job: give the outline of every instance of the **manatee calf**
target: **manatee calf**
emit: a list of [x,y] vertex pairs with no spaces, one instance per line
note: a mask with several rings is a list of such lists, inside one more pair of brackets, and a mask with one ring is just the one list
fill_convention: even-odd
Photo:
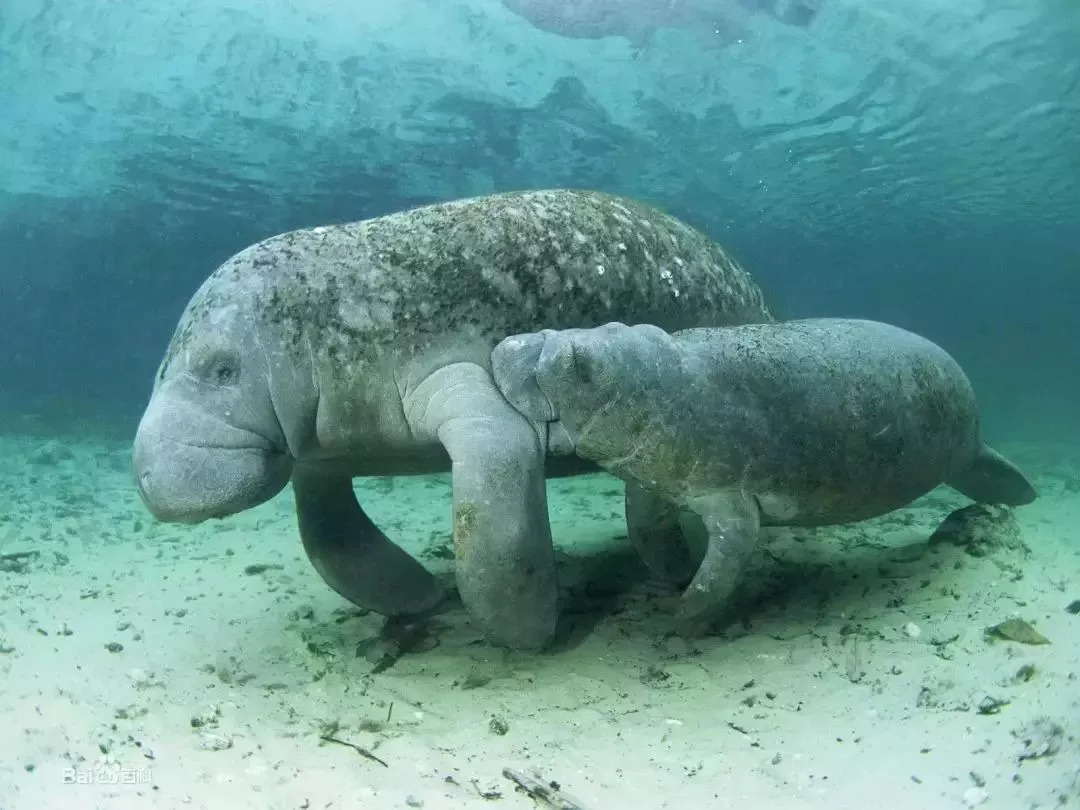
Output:
[[301,541],[316,570],[339,595],[384,615],[419,614],[443,596],[435,578],[375,526],[355,499],[352,477],[452,471],[454,543],[458,586],[464,603],[493,640],[518,648],[541,648],[552,636],[557,615],[557,587],[545,492],[545,474],[557,472],[528,421],[502,398],[490,375],[490,351],[505,335],[539,329],[596,326],[611,320],[654,323],[669,328],[770,320],[761,292],[742,268],[702,233],[646,205],[600,193],[553,190],[495,195],[440,204],[355,223],[293,231],[255,244],[229,259],[207,279],[188,304],[167,350],[134,442],[133,466],[138,488],[149,510],[161,520],[194,522],[233,514],[271,498],[292,480]]
[[[820,319],[667,333],[656,326],[613,323],[591,329],[550,330],[507,338],[492,353],[493,374],[502,392],[536,427],[539,439],[555,456],[573,453],[595,462],[643,493],[626,501],[630,534],[648,566],[663,578],[690,583],[682,598],[679,619],[685,633],[704,630],[725,606],[756,543],[760,526],[823,526],[859,521],[902,507],[944,482],[977,502],[1018,506],[1032,501],[1037,493],[1020,471],[981,440],[975,396],[963,371],[946,352],[928,340],[893,326],[864,320]],[[707,541],[697,568],[668,512],[655,507],[650,497],[699,516]]]

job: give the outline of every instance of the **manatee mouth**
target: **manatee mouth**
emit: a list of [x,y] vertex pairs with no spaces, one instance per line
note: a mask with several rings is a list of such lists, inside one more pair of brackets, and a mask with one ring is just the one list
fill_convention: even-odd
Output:
[[133,461],[134,479],[141,501],[156,518],[165,522],[193,524],[209,519],[222,518],[250,508],[270,499],[284,487],[291,475],[292,457],[263,437],[250,434],[209,439],[187,438],[179,439],[153,431],[141,431],[137,441]]
[[[272,440],[260,434],[250,431],[242,431],[243,435],[236,435],[234,440],[207,440],[177,437],[163,432],[152,430],[144,430],[140,432],[147,438],[168,445],[172,445],[195,450],[222,451],[244,451],[262,453],[269,455],[287,455],[287,451],[281,448]],[[231,434],[235,429],[230,429]]]

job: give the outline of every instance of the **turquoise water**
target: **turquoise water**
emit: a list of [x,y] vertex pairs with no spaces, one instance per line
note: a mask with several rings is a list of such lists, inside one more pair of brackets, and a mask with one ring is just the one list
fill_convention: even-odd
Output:
[[[1080,165],[1075,141],[1080,113],[1080,9],[1070,0],[859,3],[823,0],[808,26],[785,24],[743,2],[698,0],[668,26],[646,0],[623,4],[591,0],[562,25],[553,0],[364,3],[114,2],[89,4],[10,0],[0,10],[0,236],[4,245],[0,405],[8,411],[91,417],[130,429],[178,313],[195,287],[221,260],[251,242],[290,228],[373,216],[426,202],[517,188],[586,186],[641,197],[700,226],[738,256],[790,314],[876,316],[928,334],[959,356],[981,389],[994,430],[1025,433],[1070,428],[1077,384],[1075,299]],[[640,29],[650,32],[645,46],[622,35]]]
[[[475,808],[540,806],[520,787],[522,773],[575,797],[565,808],[1048,808],[1079,803],[1079,456],[1075,409],[1080,390],[1080,6],[1073,0],[463,0],[311,1],[4,0],[0,5],[0,646],[0,808]],[[163,352],[185,303],[212,269],[249,244],[289,229],[364,219],[436,202],[512,189],[587,187],[643,199],[698,227],[740,259],[784,317],[847,316],[886,320],[931,337],[959,360],[975,384],[987,437],[1029,474],[1041,494],[1034,505],[998,515],[984,546],[929,541],[963,499],[944,488],[875,521],[828,529],[769,534],[747,577],[742,621],[723,634],[689,642],[669,632],[678,593],[649,579],[627,542],[620,483],[602,474],[551,481],[548,490],[564,614],[557,645],[542,656],[493,647],[456,601],[424,627],[393,627],[333,594],[303,555],[290,493],[225,520],[186,526],[154,522],[131,485],[130,444]],[[356,493],[374,521],[448,585],[453,575],[449,475],[358,480]],[[1008,640],[987,630],[1011,619],[1029,623],[1048,644]]]

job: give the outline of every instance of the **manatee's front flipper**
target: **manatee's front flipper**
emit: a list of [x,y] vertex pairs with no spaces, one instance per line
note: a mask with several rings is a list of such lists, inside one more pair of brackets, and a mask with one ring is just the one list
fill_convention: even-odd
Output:
[[999,453],[983,443],[973,459],[965,468],[948,479],[945,483],[977,503],[1014,506],[1027,505],[1038,497],[1035,488],[1018,468]]
[[297,469],[292,477],[299,529],[306,553],[316,570],[333,590],[354,604],[383,615],[394,616],[424,613],[439,603],[445,594],[442,586],[422,565],[384,535],[361,508],[355,496],[350,476],[338,474],[317,474]]
[[687,542],[680,520],[678,507],[663,498],[628,481],[625,488],[624,508],[629,538],[651,574],[664,582],[684,587],[694,575],[696,562]]
[[406,419],[417,439],[438,438],[452,460],[453,526],[458,590],[465,605],[492,641],[517,649],[538,650],[553,638],[558,614],[558,589],[546,498],[545,455],[536,431],[527,419],[506,401],[485,369],[475,364],[462,362],[439,368],[405,396],[403,403]]
[[745,568],[756,548],[760,529],[760,513],[756,500],[749,493],[725,493],[696,499],[686,506],[701,517],[708,536],[708,542],[703,559],[693,579],[682,596],[677,618],[679,632],[685,636],[705,635],[727,606]]

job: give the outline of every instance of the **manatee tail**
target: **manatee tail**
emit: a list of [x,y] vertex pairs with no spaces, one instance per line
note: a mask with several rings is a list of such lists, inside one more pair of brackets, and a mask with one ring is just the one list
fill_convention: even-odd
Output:
[[989,446],[983,443],[967,466],[947,480],[947,484],[978,503],[1018,506],[1031,503],[1038,496],[1035,488],[1015,465]]

